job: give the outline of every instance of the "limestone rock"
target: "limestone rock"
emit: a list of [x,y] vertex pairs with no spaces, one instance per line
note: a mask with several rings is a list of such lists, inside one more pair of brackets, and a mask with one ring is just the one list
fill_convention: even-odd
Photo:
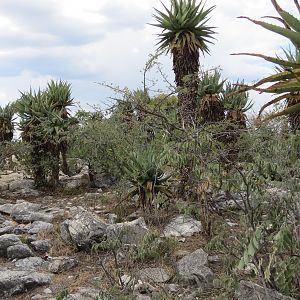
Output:
[[195,233],[198,233],[202,231],[202,226],[201,222],[194,219],[188,216],[182,215],[180,215],[171,220],[172,221],[168,224],[167,224],[163,232],[164,236],[174,236],[178,237],[183,236],[191,236]]
[[28,257],[33,256],[33,254],[31,250],[28,246],[29,245],[23,244],[17,244],[19,245],[14,245],[7,248],[7,257],[11,259],[20,258],[24,258]]
[[201,249],[195,251],[179,260],[176,264],[178,274],[182,282],[189,284],[196,285],[199,287],[208,287],[212,286],[214,277],[212,270],[206,266],[208,259],[208,254]]
[[137,275],[143,282],[147,282],[164,283],[166,282],[171,278],[169,274],[165,269],[161,268],[146,268],[141,270],[140,270]]
[[238,289],[236,293],[237,300],[258,300],[262,299],[283,300],[296,300],[296,299],[286,296],[283,295],[276,291],[270,289],[266,289],[266,290],[261,286],[258,285],[250,281],[241,281]]
[[0,236],[4,234],[9,234],[13,233],[14,229],[14,227],[12,226],[6,226],[1,228],[0,229]]
[[9,185],[9,189],[12,193],[13,192],[23,189],[33,189],[34,187],[34,181],[32,180],[27,179],[23,179],[21,180],[15,180],[10,182]]
[[103,240],[105,236],[106,232],[107,224],[102,221],[95,215],[90,212],[79,206],[74,208],[71,210],[72,218],[61,223],[60,229],[61,231],[61,236],[64,241],[75,244],[79,249],[85,249],[90,248],[93,242],[99,242]]
[[0,237],[0,257],[2,256],[7,257],[7,248],[14,245],[21,244],[22,244],[18,236],[13,234],[5,234],[1,236]]
[[68,300],[93,300],[97,299],[101,290],[99,290],[91,288],[80,288],[78,292],[70,294],[65,298],[63,299]]
[[144,218],[140,217],[140,218],[130,222],[127,222],[112,224],[107,227],[107,238],[110,239],[119,239],[124,244],[137,244],[141,242],[146,234],[147,234],[149,230],[146,225]]
[[29,271],[4,270],[5,269],[0,271],[0,297],[8,297],[20,293],[24,292],[28,290],[39,286],[46,285],[50,284],[52,280],[52,276],[48,274],[41,273]]
[[66,257],[55,257],[54,259],[53,257],[49,265],[49,271],[53,273],[61,273],[71,269],[75,267],[79,264],[79,261],[77,259]]
[[41,221],[35,221],[29,226],[28,233],[31,234],[36,234],[42,232],[52,231],[54,227],[53,224],[47,222]]
[[36,251],[43,253],[48,252],[50,248],[50,244],[48,240],[35,240],[37,241],[32,241],[31,244],[32,248]]
[[15,204],[5,203],[7,204],[0,205],[0,212],[6,214],[10,215],[12,212],[13,208]]
[[54,218],[53,214],[44,212],[41,204],[32,203],[25,201],[24,201],[16,203],[13,208],[11,213],[11,217],[16,221],[20,223],[28,223],[36,221],[52,222],[53,218]]
[[47,270],[50,262],[43,259],[40,257],[27,257],[29,258],[20,259],[15,262],[15,267],[16,267],[21,270]]

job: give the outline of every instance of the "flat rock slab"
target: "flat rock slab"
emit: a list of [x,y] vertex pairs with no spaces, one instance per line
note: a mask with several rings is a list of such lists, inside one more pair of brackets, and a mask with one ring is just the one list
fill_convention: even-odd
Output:
[[150,282],[160,283],[164,283],[168,281],[171,278],[170,275],[165,269],[161,268],[147,268],[140,270],[138,273],[138,278],[142,280],[143,282],[147,282],[152,283]]
[[52,222],[54,217],[53,214],[44,212],[41,204],[32,203],[25,201],[21,202],[17,202],[14,206],[11,213],[11,217],[16,221],[20,223],[28,223],[36,221]]
[[67,271],[78,266],[79,262],[78,260],[74,258],[64,257],[54,257],[56,258],[52,258],[52,260],[50,263],[48,268],[50,272],[57,274],[60,273]]
[[0,228],[0,235],[7,234],[9,234],[13,233],[14,229],[14,227],[12,226],[8,226]]
[[15,267],[21,270],[48,270],[49,265],[49,261],[45,260],[40,257],[27,257],[29,258],[20,259],[15,262]]
[[190,217],[185,215],[180,215],[174,218],[173,218],[169,224],[167,224],[163,232],[163,235],[169,237],[169,236],[173,236],[177,237],[184,236],[184,237],[191,236],[196,233],[198,233],[202,231],[202,226],[201,222]]
[[7,204],[0,205],[0,212],[6,214],[10,215],[12,212],[13,208],[15,205],[16,204],[11,204],[7,203]]
[[0,236],[0,257],[7,257],[7,248],[11,246],[17,245],[18,244],[22,244],[18,236],[13,234],[5,234]]
[[48,252],[50,248],[50,244],[49,240],[35,240],[37,241],[33,241],[30,243],[33,249],[36,251],[43,253]]
[[42,221],[34,221],[33,223],[28,226],[28,233],[31,234],[36,234],[42,232],[52,231],[54,228],[53,224],[51,223],[46,222]]
[[80,288],[78,292],[71,294],[70,294],[65,298],[63,299],[68,300],[93,300],[98,299],[99,295],[101,291],[102,290],[99,290],[91,288]]
[[208,259],[208,254],[201,249],[195,251],[179,260],[176,264],[178,274],[180,278],[183,283],[195,285],[195,284],[199,287],[211,287],[213,283],[214,275],[211,269],[206,266]]
[[61,223],[60,227],[61,235],[62,239],[66,242],[74,244],[80,249],[87,249],[91,247],[94,242],[102,241],[106,234],[107,224],[100,219],[95,215],[88,211],[82,207],[78,206],[71,209],[72,218]]
[[113,240],[117,239],[121,241],[123,245],[124,244],[138,244],[142,241],[144,237],[149,231],[149,230],[146,225],[144,218],[141,217],[131,222],[125,222],[121,223],[111,224],[107,227],[107,232],[106,232],[108,241],[109,240]]
[[276,291],[270,289],[266,289],[250,281],[241,281],[239,287],[239,288],[236,292],[236,294],[237,300],[259,300],[263,299],[282,300],[296,300],[296,299],[286,296],[283,295]]
[[29,245],[23,244],[16,244],[18,245],[14,245],[7,248],[7,257],[11,259],[20,258],[24,258],[33,256],[33,252],[31,250],[28,246]]
[[21,293],[33,288],[44,285],[49,285],[52,281],[52,276],[49,274],[27,271],[5,270],[0,270],[0,297],[8,297],[16,294]]

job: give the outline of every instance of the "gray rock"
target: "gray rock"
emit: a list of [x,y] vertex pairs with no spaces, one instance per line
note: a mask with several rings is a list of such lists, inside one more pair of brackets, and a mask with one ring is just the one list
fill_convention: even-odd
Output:
[[134,296],[135,294],[137,298],[135,299],[146,300],[151,299],[152,294],[157,290],[154,287],[148,283],[138,283],[134,286],[133,290],[134,292]]
[[28,226],[27,226],[24,224],[19,224],[18,226],[14,228],[13,233],[17,235],[27,234],[28,232]]
[[42,209],[42,205],[40,204],[32,203],[24,201],[16,203],[13,208],[11,213],[11,217],[16,221],[20,223],[28,223],[36,221],[52,222],[53,218],[54,218],[53,214],[49,213],[45,213]]
[[100,198],[102,194],[97,192],[98,193],[87,193],[83,196],[88,200],[100,200]]
[[0,223],[2,223],[6,221],[5,217],[0,213]]
[[118,216],[117,215],[113,213],[109,213],[108,216],[108,220],[109,224],[116,224],[116,222],[118,218]]
[[25,189],[21,189],[14,192],[12,193],[16,196],[29,197],[36,197],[40,196],[40,192],[34,189],[28,188],[23,188]]
[[166,225],[166,226],[163,233],[164,236],[177,236],[175,237],[184,236],[191,236],[195,233],[198,233],[202,231],[202,226],[201,222],[194,219],[188,216],[182,215],[180,215],[172,219],[170,223]]
[[53,224],[47,222],[41,221],[35,221],[29,226],[28,233],[31,234],[36,234],[42,232],[52,231],[54,227]]
[[236,293],[237,300],[259,300],[264,299],[269,300],[267,299],[274,300],[296,300],[296,299],[286,296],[283,295],[276,291],[269,289],[265,289],[261,286],[258,285],[250,281],[241,281],[238,289]]
[[103,240],[106,234],[107,224],[102,221],[95,215],[90,212],[79,206],[79,207],[72,208],[71,213],[73,215],[72,219],[63,221],[60,227],[62,239],[66,242],[72,243],[76,245],[80,249],[89,249],[94,242],[98,242]]
[[48,268],[50,272],[58,274],[69,270],[77,266],[78,266],[79,262],[78,260],[74,258],[64,257],[54,257],[56,258],[52,258]]
[[21,244],[22,244],[18,236],[13,234],[5,234],[1,236],[0,237],[0,257],[2,256],[7,257],[7,248],[14,245]]
[[18,191],[24,189],[33,189],[34,185],[34,181],[32,180],[26,179],[22,179],[24,180],[19,180],[11,181],[9,184],[9,190],[12,192]]
[[7,257],[11,259],[20,258],[24,258],[28,257],[33,256],[33,254],[31,250],[28,246],[29,245],[24,244],[20,244],[18,245],[14,245],[7,248]]
[[3,270],[0,270],[0,297],[8,297],[20,293],[25,292],[29,289],[31,289],[39,286],[46,285],[50,284],[52,280],[52,276],[48,274],[41,273],[29,271],[4,270]]
[[3,192],[9,190],[9,184],[4,182],[0,182],[0,192]]
[[141,242],[146,234],[147,234],[149,230],[146,225],[144,218],[140,218],[130,222],[126,222],[114,224],[109,225],[107,228],[107,238],[110,239],[115,240],[113,239],[118,239],[124,244],[137,244]]
[[138,278],[145,282],[165,283],[166,282],[171,278],[169,274],[165,269],[161,268],[147,268],[140,270],[137,274]]
[[14,229],[14,227],[12,226],[8,226],[0,228],[0,235],[7,234],[9,234],[13,233]]
[[180,285],[172,283],[168,284],[162,284],[162,286],[163,290],[167,291],[169,293],[177,293],[179,292],[181,288]]
[[7,203],[7,204],[0,205],[0,212],[6,214],[10,215],[12,212],[13,208],[15,204],[11,204]]
[[31,244],[32,248],[36,251],[43,253],[48,252],[50,248],[50,244],[48,240],[35,240],[37,241],[32,241]]
[[16,267],[21,270],[48,270],[49,263],[50,262],[45,260],[40,257],[27,257],[29,258],[20,259],[15,262],[15,267]]
[[63,299],[68,300],[96,300],[99,295],[101,291],[101,290],[90,288],[80,288],[78,292],[69,295],[65,298]]
[[214,275],[211,269],[206,266],[208,259],[208,254],[201,249],[195,251],[179,260],[176,264],[178,274],[180,278],[183,283],[195,285],[195,284],[199,287],[211,287],[213,283]]

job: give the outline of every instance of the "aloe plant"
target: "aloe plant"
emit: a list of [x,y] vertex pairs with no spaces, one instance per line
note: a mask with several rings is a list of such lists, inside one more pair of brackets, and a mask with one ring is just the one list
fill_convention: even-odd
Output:
[[50,167],[50,185],[54,187],[58,186],[59,170],[59,157],[61,152],[65,160],[65,155],[67,148],[67,134],[73,124],[75,123],[74,118],[69,118],[68,108],[73,102],[71,95],[70,84],[61,81],[57,82],[51,81],[48,85],[47,89],[43,91],[39,89],[38,91],[21,92],[21,97],[16,103],[16,109],[20,117],[20,126],[22,139],[32,145],[32,149],[31,158],[35,182],[37,186],[43,186],[46,182],[46,168],[45,163],[47,160]]
[[[275,56],[277,57],[272,57],[261,54],[251,53],[237,53],[234,55],[248,55],[262,58],[267,61],[273,63],[277,66],[277,73],[262,79],[252,85],[244,85],[244,91],[252,89],[262,92],[269,93],[278,94],[278,96],[263,106],[259,114],[259,118],[263,110],[267,107],[282,100],[286,99],[289,103],[285,109],[277,113],[271,113],[268,117],[263,119],[264,121],[272,119],[276,117],[286,115],[290,116],[299,112],[300,112],[300,103],[297,101],[289,101],[289,98],[293,92],[297,94],[300,90],[300,82],[299,78],[300,72],[300,64],[299,60],[292,59],[288,54],[285,59]],[[275,0],[271,0],[272,3],[280,17],[269,17],[281,21],[282,26],[271,24],[263,21],[255,20],[244,16],[239,18],[244,18],[270,31],[280,35],[288,39],[293,44],[298,52],[300,49],[300,20],[281,8]],[[297,0],[294,0],[296,7],[300,13],[300,6]],[[269,87],[261,87],[265,84],[269,84]]]
[[2,142],[11,141],[13,137],[14,125],[14,119],[15,109],[14,104],[7,104],[6,106],[2,107],[0,105],[0,142]]
[[158,193],[164,194],[168,197],[172,197],[172,193],[168,183],[170,179],[171,175],[167,175],[163,172],[162,167],[162,163],[163,157],[155,154],[154,150],[150,148],[139,152],[140,153],[134,152],[131,153],[127,162],[123,167],[131,183],[131,187],[129,190],[127,197],[131,198],[136,195],[140,196],[139,197],[139,202],[140,206],[144,209],[146,208],[151,209],[154,200]]
[[221,80],[221,74],[219,70],[214,70],[212,71],[208,71],[204,72],[200,75],[200,79],[198,89],[198,95],[197,100],[199,108],[198,109],[198,114],[201,119],[201,122],[205,124],[211,123],[215,123],[224,120],[225,115],[224,114],[224,108],[221,101],[220,97],[223,87],[225,80]]
[[214,6],[207,9],[201,0],[198,5],[195,0],[171,0],[171,6],[169,10],[163,3],[164,11],[155,10],[156,14],[154,16],[157,22],[154,26],[161,28],[163,31],[159,35],[158,50],[166,51],[171,53],[173,57],[173,68],[175,75],[175,79],[176,85],[179,90],[178,98],[179,108],[179,118],[183,125],[189,126],[193,124],[195,119],[197,90],[198,90],[198,84],[197,75],[199,71],[199,52],[205,53],[209,53],[209,43],[212,43],[214,32],[213,27],[206,25],[209,19],[209,15],[214,8]]

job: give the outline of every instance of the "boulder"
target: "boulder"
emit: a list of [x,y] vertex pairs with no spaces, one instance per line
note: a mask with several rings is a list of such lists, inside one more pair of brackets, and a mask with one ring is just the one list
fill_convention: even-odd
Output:
[[15,267],[16,267],[21,270],[48,270],[49,262],[50,261],[45,260],[40,257],[30,257],[26,258],[20,259],[15,262]]
[[106,233],[107,224],[101,220],[95,215],[80,206],[72,208],[70,212],[73,217],[61,223],[60,228],[62,238],[65,242],[74,244],[80,249],[89,249],[94,242],[99,242],[105,239]]
[[41,273],[29,271],[23,271],[9,270],[5,269],[0,271],[0,297],[7,297],[12,296],[19,293],[25,292],[29,289],[31,289],[39,286],[46,285],[50,284],[52,280],[52,276],[48,274]]
[[113,224],[110,224],[107,228],[107,239],[112,239],[112,240],[116,239],[120,240],[122,244],[138,244],[142,241],[144,237],[148,232],[149,230],[146,225],[144,218],[141,217],[133,221]]
[[186,236],[191,236],[195,233],[198,233],[202,231],[202,226],[201,222],[190,217],[185,215],[179,215],[171,220],[171,222],[164,227],[163,235],[169,237],[169,236],[173,236],[178,237],[183,236],[188,237]]
[[183,283],[195,285],[202,288],[207,287],[211,287],[213,284],[214,275],[211,269],[206,266],[208,259],[208,254],[203,251],[203,249],[199,249],[195,251],[179,260],[176,264],[177,271],[180,279]]
[[276,291],[270,289],[266,289],[261,286],[250,281],[241,281],[238,289],[235,294],[237,298],[237,300],[259,300],[263,299],[282,300],[296,300],[296,299],[286,296],[283,295]]
[[48,240],[35,240],[37,241],[32,241],[30,244],[34,250],[42,253],[48,252],[50,248],[50,244]]
[[9,185],[9,189],[12,193],[13,192],[24,189],[33,189],[34,187],[34,181],[32,180],[26,179],[22,179],[20,180],[15,180],[10,182]]
[[79,262],[78,260],[74,258],[64,257],[54,257],[56,258],[52,258],[48,268],[50,272],[58,274],[69,270],[77,266],[78,266]]
[[141,270],[136,274],[141,281],[146,282],[164,283],[166,282],[171,278],[170,275],[165,269],[161,268],[146,268]]
[[98,299],[99,295],[101,292],[101,290],[90,288],[81,288],[75,293],[70,294],[63,299],[65,300],[93,300]]
[[0,257],[7,257],[7,249],[8,247],[20,244],[22,244],[18,236],[13,234],[5,234],[1,236],[0,237]]
[[6,214],[10,215],[12,213],[13,207],[14,209],[15,204],[5,203],[7,204],[0,205],[0,212]]
[[20,223],[28,223],[36,221],[52,222],[54,217],[52,213],[48,213],[44,211],[41,204],[31,203],[26,201],[22,201],[15,204],[11,212],[11,217],[16,221]]
[[14,229],[14,227],[12,226],[6,226],[1,228],[0,229],[0,236],[4,234],[9,234],[13,233]]
[[16,244],[18,245],[14,245],[7,248],[7,257],[11,259],[15,259],[15,258],[19,259],[20,258],[24,258],[28,257],[33,256],[33,254],[31,250],[28,246],[29,245],[23,244]]
[[41,221],[35,221],[29,226],[28,231],[28,233],[31,234],[37,234],[41,232],[43,232],[52,231],[54,227],[53,224],[47,222]]

